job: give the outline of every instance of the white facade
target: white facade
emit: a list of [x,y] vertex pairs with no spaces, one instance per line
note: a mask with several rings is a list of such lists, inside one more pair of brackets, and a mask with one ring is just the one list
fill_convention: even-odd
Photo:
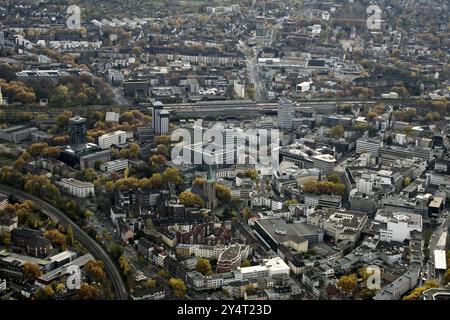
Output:
[[68,179],[64,178],[60,180],[62,181],[57,182],[64,190],[65,191],[70,194],[80,198],[85,198],[89,196],[94,194],[94,186],[92,183],[88,182],[83,182],[72,178]]
[[127,135],[125,131],[118,130],[120,131],[115,131],[101,136],[98,138],[99,142],[99,147],[102,149],[107,149],[111,147],[113,145],[120,145],[126,143],[126,142]]
[[378,140],[374,139],[371,139],[361,138],[356,141],[356,154],[368,153],[375,156],[378,156],[379,154],[380,147],[382,146],[382,142]]
[[125,170],[128,166],[128,159],[116,159],[118,160],[109,161],[104,163],[100,165],[100,170],[104,172],[115,172]]
[[158,113],[159,124],[159,132],[156,133],[163,135],[169,133],[169,112],[167,110],[163,110]]
[[409,213],[396,213],[391,216],[387,216],[382,214],[377,214],[375,217],[375,221],[381,222],[386,224],[385,227],[381,227],[379,230],[380,234],[379,235],[381,241],[389,242],[393,241],[400,242],[411,239],[411,232],[414,231],[422,232],[422,216],[417,214]]
[[362,193],[366,195],[370,195],[372,191],[373,184],[370,180],[362,179],[362,178],[357,181],[357,188],[358,192]]
[[297,91],[304,92],[306,92],[310,90],[311,88],[311,82],[307,81],[301,83],[296,86]]
[[281,210],[283,207],[283,202],[274,200],[268,197],[255,195],[251,198],[252,204],[253,206],[262,207],[267,207],[271,209],[272,210]]
[[319,154],[321,155],[316,155],[312,157],[314,167],[321,170],[321,171],[323,175],[327,175],[331,174],[334,170],[336,162],[336,160],[332,155],[326,154]]
[[290,271],[289,266],[279,257],[269,259],[263,259],[262,265],[240,268],[237,269],[242,273],[243,280],[254,279],[258,279],[276,276],[279,275],[289,275]]
[[278,121],[278,126],[283,129],[291,129],[292,127],[292,123],[294,116],[293,104],[291,100],[284,98],[279,99],[277,115]]

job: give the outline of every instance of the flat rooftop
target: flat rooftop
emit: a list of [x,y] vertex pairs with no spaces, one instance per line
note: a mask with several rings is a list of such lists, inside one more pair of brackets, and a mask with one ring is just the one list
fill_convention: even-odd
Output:
[[305,237],[315,235],[320,231],[316,227],[309,225],[305,223],[287,223],[282,219],[275,218],[273,219],[261,219],[256,221],[265,231],[267,233],[278,243],[282,243],[287,241],[291,241],[300,242],[306,241]]

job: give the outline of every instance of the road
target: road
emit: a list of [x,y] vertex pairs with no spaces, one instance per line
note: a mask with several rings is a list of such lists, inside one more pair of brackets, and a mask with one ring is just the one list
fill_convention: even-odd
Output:
[[103,262],[106,271],[113,285],[117,300],[128,300],[128,295],[127,288],[122,278],[119,270],[109,256],[99,244],[82,230],[81,228],[66,216],[63,212],[46,202],[23,191],[0,184],[0,192],[13,195],[22,200],[32,200],[37,207],[45,214],[53,220],[58,222],[65,226],[71,226],[75,237],[95,258],[100,260]]
[[259,74],[259,70],[258,70],[256,50],[252,48],[245,45],[238,48],[246,55],[246,65],[249,79],[250,83],[254,84],[255,88],[255,95],[253,100],[258,101],[266,101],[264,83]]
[[435,250],[440,237],[444,231],[448,230],[450,222],[450,214],[446,211],[445,210],[446,215],[441,224],[434,231],[430,239],[429,246],[429,251],[430,257],[429,261],[432,263],[428,263],[426,267],[427,267],[428,277],[429,280],[435,278],[433,275],[435,270],[434,269],[435,262],[434,259],[434,250]]

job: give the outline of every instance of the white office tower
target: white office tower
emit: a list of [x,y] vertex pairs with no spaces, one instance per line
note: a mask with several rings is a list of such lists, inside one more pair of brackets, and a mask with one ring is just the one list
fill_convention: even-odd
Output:
[[158,115],[159,119],[159,123],[158,128],[159,126],[159,132],[156,133],[159,133],[161,135],[165,135],[169,133],[169,112],[166,110],[161,110]]
[[225,164],[235,164],[239,163],[237,158],[238,154],[237,150],[239,146],[238,143],[238,136],[243,134],[243,130],[239,128],[229,127],[228,127],[224,129],[224,138],[225,158],[224,160]]
[[287,98],[280,98],[278,104],[278,110],[277,114],[278,118],[278,126],[283,129],[291,129],[292,127],[293,120],[294,116],[294,112],[292,100],[291,100]]
[[164,135],[168,133],[169,131],[169,113],[167,110],[163,110],[163,104],[159,101],[157,101],[153,103],[152,119],[154,132],[159,135]]

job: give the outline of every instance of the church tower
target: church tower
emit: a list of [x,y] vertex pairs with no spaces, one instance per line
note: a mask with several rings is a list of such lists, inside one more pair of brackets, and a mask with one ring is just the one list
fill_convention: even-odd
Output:
[[207,209],[212,210],[216,208],[217,206],[217,202],[215,184],[215,179],[214,181],[211,165],[209,165],[208,168],[207,176],[204,189],[206,194],[207,202]]

